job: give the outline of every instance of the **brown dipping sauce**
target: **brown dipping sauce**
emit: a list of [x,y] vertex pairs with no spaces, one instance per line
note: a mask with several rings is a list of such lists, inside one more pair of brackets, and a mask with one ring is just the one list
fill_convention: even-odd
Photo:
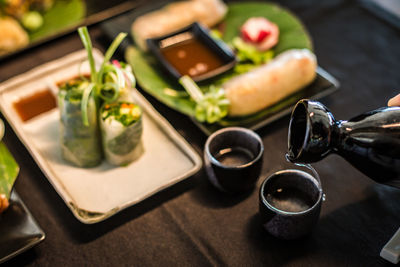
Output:
[[50,110],[56,107],[56,100],[54,96],[50,90],[43,90],[45,91],[40,91],[32,95],[23,98],[18,101],[13,103],[14,107],[21,119],[24,122],[40,114]]
[[192,38],[163,48],[161,48],[161,52],[168,62],[182,75],[188,75],[192,77],[196,77],[216,69],[224,65],[224,63],[220,57],[204,44],[196,38]]

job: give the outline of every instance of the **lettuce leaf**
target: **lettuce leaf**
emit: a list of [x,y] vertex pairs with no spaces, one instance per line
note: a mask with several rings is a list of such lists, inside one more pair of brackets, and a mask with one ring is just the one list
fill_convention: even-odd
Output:
[[9,199],[14,184],[19,172],[19,167],[12,155],[7,148],[3,142],[0,142],[0,195],[3,194]]

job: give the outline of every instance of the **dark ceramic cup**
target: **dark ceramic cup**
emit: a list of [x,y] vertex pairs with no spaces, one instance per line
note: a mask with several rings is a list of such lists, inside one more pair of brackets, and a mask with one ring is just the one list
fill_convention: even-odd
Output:
[[272,235],[279,238],[288,240],[300,238],[310,233],[315,227],[319,217],[322,203],[324,196],[318,175],[313,169],[313,175],[307,172],[299,169],[286,169],[274,173],[263,181],[260,189],[259,200],[259,213],[261,217],[264,228]]
[[215,132],[207,139],[204,150],[204,158],[206,169],[210,182],[221,191],[234,193],[247,191],[253,188],[257,181],[261,172],[264,148],[261,138],[253,131],[245,128],[237,127],[228,127]]

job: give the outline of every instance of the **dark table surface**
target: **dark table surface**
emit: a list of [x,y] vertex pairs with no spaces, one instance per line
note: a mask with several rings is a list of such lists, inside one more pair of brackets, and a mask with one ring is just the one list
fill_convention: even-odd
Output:
[[[277,240],[264,231],[257,216],[258,204],[258,188],[263,179],[274,171],[282,167],[287,144],[288,116],[258,131],[263,140],[265,148],[262,175],[255,189],[248,194],[241,196],[229,196],[221,194],[210,185],[203,169],[199,173],[116,215],[98,224],[86,225],[79,222],[68,209],[7,123],[4,141],[20,165],[21,171],[15,187],[20,196],[46,233],[46,239],[40,244],[9,261],[4,265],[33,266],[61,266],[131,265],[146,266],[175,265],[282,266],[370,266],[391,265],[379,256],[380,250],[400,226],[400,190],[377,184],[362,174],[339,156],[332,155],[314,165],[320,174],[327,199],[323,204],[319,222],[311,235],[304,239],[288,242]],[[340,81],[342,89],[320,100],[330,108],[337,119],[347,119],[363,112],[386,105],[388,99],[400,92],[400,35],[398,30],[364,10],[356,0],[336,0],[324,1],[312,0],[290,1],[279,1],[301,18],[313,38],[315,50],[320,65]],[[0,81],[4,81],[43,63],[56,59],[82,48],[78,35],[74,33],[25,52],[0,63]],[[201,154],[206,137],[188,118],[166,107],[144,93],[147,98],[190,144]],[[89,27],[95,46],[103,50],[108,44],[99,25]]]

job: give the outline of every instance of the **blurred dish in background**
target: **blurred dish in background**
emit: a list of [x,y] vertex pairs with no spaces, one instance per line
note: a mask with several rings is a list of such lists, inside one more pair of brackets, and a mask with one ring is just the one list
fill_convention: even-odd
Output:
[[70,0],[66,1],[58,0],[6,0],[0,2],[0,28],[7,33],[0,36],[0,56],[19,50],[44,37],[57,32],[67,27],[78,24],[84,18],[86,11],[86,6],[84,0]]
[[104,1],[86,0],[1,0],[0,5],[0,43],[0,60],[15,54],[23,50],[40,44],[72,31],[81,25],[86,25],[95,23],[132,9],[138,5],[142,0],[127,1],[119,0]]
[[18,21],[11,17],[2,17],[0,20],[0,31],[2,34],[0,37],[0,56],[14,50],[19,49],[28,45],[29,41],[29,37],[28,35],[18,22]]

